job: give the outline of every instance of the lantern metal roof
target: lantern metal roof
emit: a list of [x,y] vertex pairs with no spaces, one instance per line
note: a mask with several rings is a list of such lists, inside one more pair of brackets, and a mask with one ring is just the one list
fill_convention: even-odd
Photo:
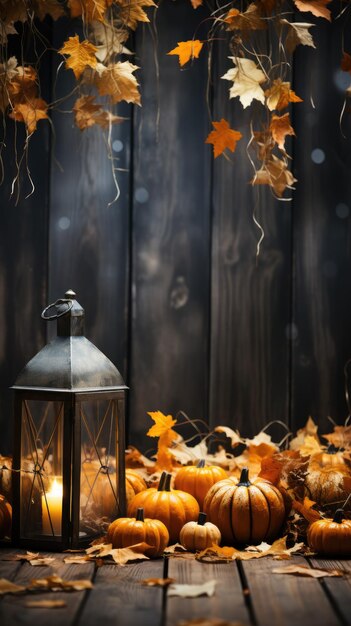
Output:
[[[76,299],[76,294],[70,290],[65,293],[65,298],[58,300],[43,311],[42,315],[43,319],[50,320],[57,319],[57,337],[40,350],[27,364],[16,379],[13,389],[27,389],[80,392],[85,391],[97,391],[121,389],[126,389],[122,376],[112,362],[91,342],[84,335],[84,310]],[[48,311],[54,307],[56,311],[54,315],[49,316]]]

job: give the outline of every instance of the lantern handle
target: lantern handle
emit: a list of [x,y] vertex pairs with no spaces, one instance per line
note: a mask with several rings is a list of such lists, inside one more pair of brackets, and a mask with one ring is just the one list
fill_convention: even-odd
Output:
[[[66,314],[72,309],[73,305],[73,300],[71,299],[59,299],[53,303],[49,305],[43,310],[41,314],[41,318],[47,321],[51,321],[60,317]],[[46,315],[47,311],[53,307],[60,305],[61,304],[67,304],[68,306],[67,310],[65,310],[59,313],[49,316]]]

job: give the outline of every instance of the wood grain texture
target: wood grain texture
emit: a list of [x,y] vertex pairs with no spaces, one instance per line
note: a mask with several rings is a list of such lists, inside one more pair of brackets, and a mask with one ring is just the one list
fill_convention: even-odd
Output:
[[[128,317],[129,174],[130,160],[130,119],[112,127],[112,156],[117,160],[113,163],[109,160],[106,137],[100,128],[91,128],[82,132],[74,126],[73,115],[58,111],[53,114],[56,137],[52,147],[51,166],[49,285],[49,298],[51,303],[62,296],[68,288],[73,288],[86,312],[86,336],[114,362],[125,378],[127,369]],[[56,79],[55,88],[56,98],[69,93],[74,86],[73,73],[62,67]],[[55,27],[55,45],[59,48],[65,38],[73,34],[60,20]],[[115,171],[121,191],[118,201],[109,205],[114,200],[116,192],[111,170],[112,165],[127,171]],[[130,106],[120,106],[117,114],[130,118]],[[74,97],[62,105],[63,110],[68,110],[74,101]]]
[[[321,433],[330,431],[329,415],[338,423],[343,422],[348,412],[345,400],[343,367],[351,354],[351,336],[349,328],[351,252],[350,243],[351,225],[350,216],[351,208],[350,199],[351,185],[350,172],[351,160],[350,155],[351,127],[349,113],[345,114],[342,125],[344,137],[339,126],[339,120],[344,100],[345,77],[340,70],[341,50],[340,19],[331,25],[322,20],[314,30],[318,54],[310,49],[297,50],[294,77],[294,89],[305,102],[295,106],[293,122],[297,133],[294,160],[295,176],[298,180],[294,200],[294,301],[293,324],[292,426],[301,425],[310,414],[319,424]],[[324,159],[320,164],[312,160],[317,158]]]
[[[237,146],[235,154],[228,159],[219,158],[214,161],[213,186],[211,337],[210,421],[212,425],[223,423],[239,429],[245,437],[257,433],[270,420],[288,421],[289,389],[289,348],[287,334],[290,317],[291,260],[290,237],[291,208],[289,203],[277,202],[267,188],[249,185],[254,173],[246,153],[251,117],[260,118],[262,106],[254,101],[250,110],[244,110],[238,99],[229,99],[230,82],[219,80],[233,64],[227,57],[226,46],[214,47],[214,76],[215,90],[213,108],[213,120],[219,120],[223,117],[229,121],[231,127],[241,132],[243,136]],[[256,249],[261,234],[254,222],[254,216],[266,233],[256,258]]]
[[298,624],[312,626],[318,626],[322,623],[329,626],[335,626],[340,623],[334,611],[318,580],[310,578],[303,578],[298,576],[282,574],[272,574],[272,569],[281,568],[293,564],[305,565],[308,563],[301,557],[296,557],[288,561],[274,561],[268,558],[255,561],[249,561],[243,562],[243,567],[247,581],[249,591],[258,626],[294,626]]
[[249,617],[244,600],[243,592],[237,568],[235,563],[223,564],[201,563],[197,561],[190,561],[179,558],[169,558],[168,565],[168,576],[175,579],[176,583],[185,584],[200,584],[212,580],[216,580],[215,594],[211,597],[202,596],[197,598],[180,598],[175,596],[167,598],[166,626],[174,626],[182,620],[189,620],[197,618],[218,619],[236,622],[244,625],[250,623]]
[[317,558],[311,558],[310,561],[313,567],[329,569],[336,569],[345,573],[344,578],[325,578],[320,581],[330,595],[332,602],[339,615],[344,626],[351,624],[351,560],[345,560],[343,559],[337,560]]
[[95,626],[101,622],[106,626],[114,626],[118,624],[122,626],[129,626],[141,624],[145,626],[157,626],[161,624],[162,614],[162,604],[163,590],[159,587],[147,587],[140,582],[146,578],[163,578],[163,559],[153,561],[145,561],[120,567],[116,565],[107,565],[98,569],[94,582],[94,588],[91,592],[80,618],[80,623],[86,626]]
[[157,11],[155,25],[138,31],[136,36],[137,54],[143,69],[140,75],[143,105],[135,114],[132,286],[132,333],[130,378],[131,394],[130,413],[131,439],[135,445],[151,446],[144,436],[150,421],[145,412],[158,409],[173,414],[182,409],[192,418],[207,418],[210,242],[210,150],[205,149],[204,142],[208,132],[208,122],[205,98],[207,75],[205,55],[181,71],[176,57],[165,54],[181,41],[191,38],[198,24],[208,14],[202,6],[195,13],[188,0],[172,1],[164,0]]

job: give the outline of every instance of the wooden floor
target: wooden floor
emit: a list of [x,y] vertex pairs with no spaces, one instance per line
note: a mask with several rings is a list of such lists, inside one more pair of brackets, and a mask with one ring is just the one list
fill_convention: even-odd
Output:
[[[322,626],[351,625],[351,560],[336,561],[295,557],[289,561],[275,561],[268,557],[258,560],[216,564],[173,558],[137,562],[123,567],[116,565],[105,565],[96,569],[94,563],[68,565],[63,563],[64,554],[53,554],[55,561],[50,567],[34,566],[24,562],[4,560],[11,554],[20,554],[19,550],[1,549],[0,554],[0,578],[6,578],[19,584],[25,584],[34,578],[42,578],[54,574],[69,580],[87,578],[93,580],[92,590],[67,593],[56,592],[35,595],[35,599],[62,599],[67,603],[65,608],[47,609],[27,608],[28,594],[15,596],[5,595],[0,600],[0,626],[23,624],[59,626],[81,625],[86,626],[176,626],[184,621],[201,618],[224,620],[239,626]],[[179,583],[200,583],[212,579],[217,581],[215,595],[211,597],[188,598],[168,597],[166,588],[143,586],[140,581],[152,577],[172,577]],[[301,563],[313,567],[337,568],[346,572],[345,577],[316,579],[270,573],[275,568],[292,564]]]

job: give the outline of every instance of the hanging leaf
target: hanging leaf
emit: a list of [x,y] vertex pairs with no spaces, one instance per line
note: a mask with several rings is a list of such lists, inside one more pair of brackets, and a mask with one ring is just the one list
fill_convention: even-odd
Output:
[[198,58],[203,46],[203,42],[196,40],[190,40],[183,42],[178,42],[177,48],[175,48],[166,54],[171,55],[178,55],[179,61],[180,66],[184,66],[188,61]]
[[285,152],[285,140],[286,136],[291,135],[295,136],[294,130],[290,123],[290,117],[289,112],[281,116],[272,115],[270,126],[270,130],[272,134],[273,139],[277,144],[281,151]]
[[205,142],[209,144],[213,144],[214,153],[214,157],[216,158],[223,153],[226,148],[234,152],[236,147],[237,142],[242,138],[242,134],[238,131],[231,129],[228,122],[223,118],[218,122],[211,122],[215,130],[211,131],[208,136]]
[[40,20],[44,20],[48,14],[54,21],[58,19],[65,14],[64,8],[63,7],[59,0],[35,0],[34,4],[34,8],[35,14]]
[[281,197],[287,188],[292,188],[292,186],[296,180],[293,175],[288,169],[288,165],[286,161],[277,157],[272,155],[271,159],[262,165],[261,169],[257,171],[254,177],[251,181],[253,185],[269,185],[274,191],[277,197]]
[[24,122],[28,133],[30,135],[36,130],[38,121],[42,119],[48,119],[47,111],[48,105],[43,99],[34,99],[23,103],[16,103],[9,115],[9,117],[17,121]]
[[113,0],[68,0],[68,6],[70,10],[71,16],[73,18],[82,16],[82,17],[86,23],[90,23],[94,21],[104,21],[104,17],[108,7],[112,5]]
[[227,26],[227,30],[233,31],[239,29],[244,40],[250,37],[251,31],[262,30],[267,30],[267,24],[266,20],[262,19],[258,6],[253,2],[248,7],[245,12],[241,12],[237,9],[234,8],[230,9],[224,20]]
[[104,110],[100,104],[95,103],[95,100],[94,96],[89,96],[85,95],[77,99],[73,107],[73,110],[75,114],[75,122],[78,128],[82,130],[95,125],[99,125],[103,128],[108,128],[110,124],[121,123],[125,119],[112,114],[110,111]]
[[329,21],[331,21],[331,10],[327,9],[326,5],[330,4],[331,0],[294,0],[296,7],[302,12],[310,12],[316,17],[327,19]]
[[151,0],[116,0],[116,3],[119,7],[119,17],[122,23],[133,30],[137,28],[139,22],[148,22],[150,21],[147,15],[143,9],[143,7],[154,7],[157,5]]
[[316,48],[315,44],[309,29],[315,25],[310,23],[294,22],[290,22],[285,19],[281,19],[280,24],[288,28],[288,32],[285,39],[285,47],[287,51],[292,54],[298,45],[302,45],[311,47]]
[[280,78],[273,81],[272,87],[265,91],[265,95],[267,100],[266,103],[270,111],[276,110],[280,110],[286,108],[290,102],[301,102],[303,101],[294,91],[290,89],[290,82],[283,82]]
[[230,89],[230,98],[239,97],[240,101],[245,108],[251,104],[252,100],[257,100],[263,104],[265,101],[264,92],[260,84],[266,81],[266,77],[262,70],[258,68],[255,62],[250,59],[235,57],[229,57],[233,62],[236,67],[227,71],[221,78],[226,80],[233,81],[233,85]]
[[136,78],[132,73],[139,68],[128,61],[123,62],[119,62],[110,65],[100,73],[95,72],[94,81],[100,95],[108,95],[113,103],[117,103],[123,101],[140,105],[140,94],[138,88],[138,83]]
[[70,56],[66,61],[66,67],[73,70],[76,80],[80,77],[87,66],[93,68],[95,68],[97,64],[97,59],[95,55],[97,50],[96,46],[91,43],[87,40],[80,42],[77,34],[67,40],[59,51],[61,54]]

